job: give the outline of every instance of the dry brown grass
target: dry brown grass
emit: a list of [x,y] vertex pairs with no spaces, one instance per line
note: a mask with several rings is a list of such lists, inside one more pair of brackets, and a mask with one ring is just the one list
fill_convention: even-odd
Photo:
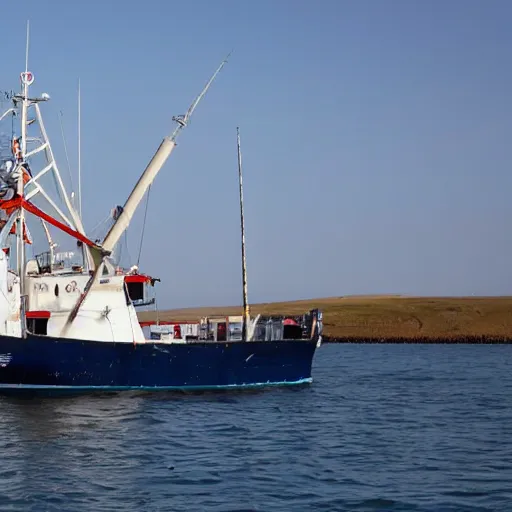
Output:
[[[251,305],[251,314],[300,314],[318,306],[324,313],[324,335],[334,338],[400,338],[447,338],[471,336],[500,337],[512,338],[512,297],[463,297],[443,298],[421,297],[379,296],[359,296],[320,299]],[[241,314],[241,307],[215,307],[211,308],[195,308],[163,311],[159,313],[160,320],[195,320],[206,315],[234,315]],[[155,320],[155,314],[150,312],[140,312],[139,320]]]

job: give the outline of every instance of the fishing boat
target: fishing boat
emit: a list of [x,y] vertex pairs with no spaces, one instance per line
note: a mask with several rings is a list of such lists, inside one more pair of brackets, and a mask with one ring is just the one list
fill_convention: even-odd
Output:
[[[176,126],[173,132],[164,138],[122,208],[118,209],[110,230],[102,241],[92,241],[86,234],[81,217],[67,192],[59,171],[43,121],[41,105],[50,99],[49,94],[29,95],[35,77],[28,69],[28,48],[25,71],[20,74],[21,92],[12,96],[12,107],[0,119],[10,116],[20,121],[19,135],[12,133],[12,157],[0,163],[0,392],[34,391],[71,392],[138,390],[176,390],[248,388],[275,385],[297,385],[311,382],[312,361],[322,333],[322,315],[317,309],[295,319],[297,330],[284,329],[284,318],[258,317],[251,320],[244,308],[242,335],[219,335],[218,324],[214,336],[208,320],[200,335],[178,339],[173,336],[147,339],[137,317],[133,294],[129,292],[130,284],[154,286],[154,279],[135,270],[120,270],[111,255],[147,190],[175,148],[177,137],[187,125],[192,114],[226,63],[222,62],[185,114],[173,117]],[[82,263],[57,264],[51,229],[75,238]],[[27,259],[27,246],[33,243],[27,222],[28,214],[39,220],[49,246],[49,250]],[[43,185],[43,176],[53,175],[61,205]],[[36,173],[35,159],[42,156],[46,162]],[[41,198],[52,212],[35,203]],[[36,136],[31,133],[37,126],[40,130]]]

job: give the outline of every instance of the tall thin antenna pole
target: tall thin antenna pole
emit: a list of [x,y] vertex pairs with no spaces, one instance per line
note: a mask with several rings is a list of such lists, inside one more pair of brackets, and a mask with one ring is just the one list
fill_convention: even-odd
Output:
[[238,160],[239,187],[240,207],[241,229],[242,264],[243,292],[243,313],[242,336],[242,340],[246,342],[247,334],[247,329],[250,319],[247,292],[247,278],[246,267],[245,244],[245,230],[244,221],[243,198],[242,166],[240,138],[239,128],[237,126],[237,138]]
[[28,68],[29,50],[29,37],[30,27],[29,20],[27,20],[26,39],[26,51],[25,68],[25,72],[28,72]]
[[[61,110],[59,113],[59,119],[64,149],[70,181],[71,191],[71,198],[74,203],[74,189],[73,178],[71,172],[71,168],[67,146],[66,140],[64,132],[63,124],[62,120],[63,116],[63,112]],[[75,206],[76,208],[76,205],[72,205]]]
[[[81,89],[80,78],[78,78],[78,213],[83,226],[84,222],[82,215],[82,205],[81,182]],[[87,249],[85,245],[82,245],[82,253],[83,257],[84,267],[88,272],[89,269],[89,261]]]
[[[29,86],[33,80],[32,74],[28,72],[29,38],[29,33],[30,27],[28,19],[27,21],[26,48],[25,72],[21,74],[22,90],[22,108],[21,131],[21,139],[19,142],[21,157],[16,163],[19,167],[19,175],[17,185],[17,194],[22,198],[24,194],[24,179],[27,149],[27,117],[29,104],[28,97]],[[20,307],[21,337],[26,337],[27,332],[26,317],[25,262],[25,246],[24,233],[25,229],[24,208],[20,207],[17,220],[17,227],[16,231],[17,237],[17,264],[20,281]]]
[[83,224],[82,211],[82,206],[81,183],[81,98],[80,77],[78,80],[78,204],[79,216]]

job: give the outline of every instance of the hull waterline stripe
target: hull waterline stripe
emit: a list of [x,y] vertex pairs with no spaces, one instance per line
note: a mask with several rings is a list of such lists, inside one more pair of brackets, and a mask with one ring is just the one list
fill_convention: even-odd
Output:
[[261,383],[215,385],[169,386],[79,386],[57,385],[14,384],[0,384],[0,391],[5,390],[13,391],[16,390],[37,390],[74,391],[149,391],[203,391],[212,390],[245,389],[275,386],[289,386],[312,383],[313,378],[306,378],[295,381],[267,382]]

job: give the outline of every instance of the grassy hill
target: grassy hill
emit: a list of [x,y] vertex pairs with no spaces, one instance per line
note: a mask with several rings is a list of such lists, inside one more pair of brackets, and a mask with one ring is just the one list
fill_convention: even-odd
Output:
[[[251,316],[258,313],[269,314],[299,314],[316,307],[324,311],[324,335],[333,338],[417,338],[443,339],[471,337],[512,338],[512,297],[461,297],[445,298],[423,297],[381,296],[352,296],[277,303],[256,304],[251,306]],[[210,308],[193,308],[163,311],[159,312],[159,320],[195,320],[208,315],[232,315],[241,314],[241,307],[214,307]],[[140,312],[139,320],[155,320],[156,316],[153,312]]]

